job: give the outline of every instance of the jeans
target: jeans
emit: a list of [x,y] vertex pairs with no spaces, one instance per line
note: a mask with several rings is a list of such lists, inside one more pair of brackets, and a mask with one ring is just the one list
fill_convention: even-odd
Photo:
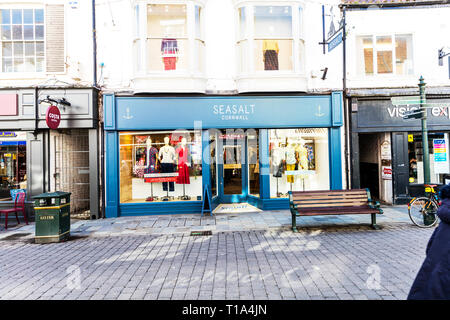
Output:
[[[161,163],[161,172],[164,173],[170,173],[174,172],[174,164],[172,163]],[[168,189],[168,183],[169,185],[169,191],[172,192],[174,191],[174,182],[164,182],[162,183],[163,187],[163,191],[167,191]]]

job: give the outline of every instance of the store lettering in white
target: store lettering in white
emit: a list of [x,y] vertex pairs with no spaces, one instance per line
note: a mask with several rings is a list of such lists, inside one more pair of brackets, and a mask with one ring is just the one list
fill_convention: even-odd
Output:
[[220,115],[222,120],[248,120],[248,115],[253,114],[255,110],[255,106],[256,105],[253,104],[249,105],[213,105],[213,113],[217,115]]
[[[389,115],[391,118],[396,117],[403,117],[404,113],[408,111],[417,110],[421,108],[417,106],[408,107],[410,106],[402,107],[395,106],[393,107],[388,107],[388,111]],[[431,108],[431,114],[436,117],[443,116],[450,118],[450,116],[449,107],[445,106],[437,106]]]

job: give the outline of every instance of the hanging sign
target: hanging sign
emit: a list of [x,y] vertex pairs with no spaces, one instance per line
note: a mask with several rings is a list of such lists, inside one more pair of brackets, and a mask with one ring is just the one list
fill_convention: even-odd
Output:
[[448,150],[447,143],[446,139],[433,139],[434,159],[434,171],[436,174],[443,173],[448,173],[449,169],[448,155],[447,154]]
[[59,110],[57,106],[52,105],[50,106],[49,106],[46,112],[46,122],[49,128],[52,129],[56,129],[59,127],[61,119],[61,115]]

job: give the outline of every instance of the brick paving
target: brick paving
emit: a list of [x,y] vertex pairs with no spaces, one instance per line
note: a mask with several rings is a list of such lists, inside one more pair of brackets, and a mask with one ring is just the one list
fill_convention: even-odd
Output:
[[[139,224],[132,226],[127,224],[128,218],[118,218],[113,225],[108,220],[88,221],[89,228],[100,227],[97,231],[107,227],[109,231],[101,235],[86,231],[68,242],[42,245],[34,244],[26,237],[20,237],[14,240],[6,240],[5,235],[15,232],[3,232],[0,241],[0,299],[195,299],[254,299],[258,300],[275,299],[405,299],[415,276],[424,258],[425,248],[433,229],[420,229],[407,222],[382,222],[382,230],[376,231],[365,225],[352,224],[348,226],[332,225],[322,222],[326,227],[303,228],[296,234],[288,230],[278,229],[214,232],[212,236],[192,237],[183,232],[168,234],[139,233]],[[151,220],[133,218],[132,220],[152,225]],[[136,228],[127,231],[126,226]],[[23,231],[20,227],[16,232]]]

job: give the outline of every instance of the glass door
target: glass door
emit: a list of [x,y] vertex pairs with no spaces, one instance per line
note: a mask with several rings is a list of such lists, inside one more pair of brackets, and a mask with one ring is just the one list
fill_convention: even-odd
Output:
[[245,201],[248,193],[248,176],[246,144],[246,135],[242,133],[227,133],[224,129],[218,132],[218,172],[219,190],[220,202],[225,203],[236,203]]

